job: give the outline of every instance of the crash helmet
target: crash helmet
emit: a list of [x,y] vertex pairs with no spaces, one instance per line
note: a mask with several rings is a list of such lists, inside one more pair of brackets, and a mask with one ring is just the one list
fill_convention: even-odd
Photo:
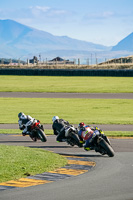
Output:
[[19,118],[23,115],[25,114],[22,112],[21,111],[18,115],[18,119]]
[[80,122],[82,123],[79,123],[78,128],[79,130],[83,130],[85,126],[84,122]]
[[58,116],[54,116],[52,119],[53,122],[57,120],[58,119],[60,118]]

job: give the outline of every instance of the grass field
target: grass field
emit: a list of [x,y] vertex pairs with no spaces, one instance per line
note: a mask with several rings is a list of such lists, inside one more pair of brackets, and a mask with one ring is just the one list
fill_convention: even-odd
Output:
[[[21,135],[22,134],[22,130],[16,129],[0,129],[0,134],[14,134]],[[45,131],[44,132],[48,135],[52,135],[53,134],[53,130],[51,129],[45,129]],[[44,126],[44,128],[45,128],[45,127]]]
[[38,98],[0,98],[0,123],[18,123],[18,118],[17,116],[19,112],[23,112],[30,115],[35,118],[40,120],[41,123],[50,124],[52,123],[52,116],[56,115],[67,120],[73,124],[78,124],[81,120],[88,124],[133,124],[133,100],[119,99],[66,99]]
[[55,153],[50,152],[40,149],[35,149],[26,147],[14,146],[0,145],[0,182],[18,179],[22,177],[26,177],[28,175],[34,175],[37,173],[41,173],[57,169],[58,168],[66,165],[67,164],[67,160],[63,157],[58,154],[53,154]]
[[79,92],[86,93],[133,93],[133,77],[81,77],[67,77],[57,76],[59,77],[51,76],[0,76],[0,92],[4,91],[7,92],[56,92],[81,93]]
[[[104,131],[105,134],[110,137],[133,137],[133,131]],[[0,134],[13,134],[17,135],[15,134],[19,135],[22,135],[22,131],[18,129],[0,129]],[[51,129],[45,129],[45,134],[48,135],[53,135],[53,130]],[[27,137],[29,137],[28,135]],[[55,137],[56,139],[56,136]]]

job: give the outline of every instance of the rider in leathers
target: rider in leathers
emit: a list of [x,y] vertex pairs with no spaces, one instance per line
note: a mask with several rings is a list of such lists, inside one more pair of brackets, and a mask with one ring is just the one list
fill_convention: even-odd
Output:
[[19,120],[18,121],[19,125],[19,129],[22,130],[23,130],[22,135],[24,136],[28,134],[29,134],[29,130],[32,123],[35,119],[30,116],[31,115],[26,115],[22,112],[21,111],[18,115]]
[[103,135],[103,138],[104,136],[106,141],[106,137],[103,133],[102,130],[97,127],[92,127],[84,124],[84,122],[81,122],[78,126],[78,135],[80,140],[80,144],[81,143],[85,145],[83,146],[86,151],[92,150],[93,148],[92,142],[92,138],[94,133],[96,134],[100,134],[99,133]]
[[62,142],[66,141],[65,136],[65,128],[68,128],[66,127],[71,126],[68,121],[66,121],[63,119],[59,119],[59,117],[58,116],[54,116],[52,119],[53,123],[52,127],[55,135],[57,135],[56,141],[57,139],[58,142]]

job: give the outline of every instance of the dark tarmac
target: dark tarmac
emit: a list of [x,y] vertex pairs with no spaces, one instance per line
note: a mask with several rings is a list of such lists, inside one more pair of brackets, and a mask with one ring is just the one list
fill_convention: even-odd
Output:
[[0,97],[7,97],[24,98],[80,98],[97,99],[133,99],[133,93],[45,93],[29,92],[0,92]]

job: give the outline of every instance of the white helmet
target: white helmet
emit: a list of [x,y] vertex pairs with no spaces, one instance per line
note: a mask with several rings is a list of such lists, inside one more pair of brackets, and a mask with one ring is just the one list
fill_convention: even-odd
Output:
[[60,118],[58,116],[54,116],[52,119],[53,122],[58,119]]

